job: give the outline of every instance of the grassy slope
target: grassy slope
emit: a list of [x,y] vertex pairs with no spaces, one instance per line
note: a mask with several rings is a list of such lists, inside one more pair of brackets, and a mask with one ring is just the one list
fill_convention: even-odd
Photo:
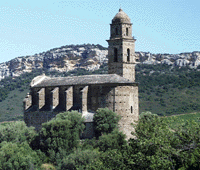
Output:
[[195,120],[193,121],[200,123],[200,112],[196,113],[186,114],[177,115],[169,116],[164,118],[170,121],[170,126],[172,129],[179,125],[181,125],[181,124],[186,122],[187,121]]
[[200,98],[200,71],[190,69],[185,67],[180,69],[175,68],[175,69],[170,68],[170,66],[158,65],[155,66],[151,65],[141,65],[136,68],[136,79],[139,83],[139,90],[140,112],[146,111],[150,111],[153,113],[160,115],[168,115],[186,113],[196,112],[200,111],[200,102],[199,104]]
[[29,90],[29,89],[25,87],[24,91],[20,91],[19,89],[16,89],[12,91],[9,93],[7,98],[1,102],[0,103],[0,107],[1,109],[0,114],[1,112],[0,121],[13,120],[23,120],[23,100]]
[[161,93],[156,94],[155,92],[148,93],[140,93],[140,112],[147,111],[161,115],[166,115],[186,113],[190,113],[199,110],[200,92],[200,87],[193,87],[189,88],[185,88],[183,89],[173,88],[169,89],[169,91]]

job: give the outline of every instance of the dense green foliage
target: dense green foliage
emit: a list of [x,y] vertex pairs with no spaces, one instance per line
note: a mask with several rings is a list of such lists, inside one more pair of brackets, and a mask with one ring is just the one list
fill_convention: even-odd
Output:
[[108,150],[109,149],[116,149],[121,150],[127,143],[127,141],[125,139],[126,135],[121,132],[118,131],[118,129],[115,129],[115,130],[110,133],[109,133],[105,135],[100,136],[98,141],[95,146],[99,148],[99,150],[104,152]]
[[58,169],[68,169],[72,170],[81,169],[88,169],[91,163],[92,165],[99,157],[100,153],[96,150],[83,150],[77,149],[77,150],[70,154],[62,160],[58,167]]
[[200,123],[200,113],[193,113],[189,114],[175,115],[172,116],[164,117],[162,118],[164,118],[169,121],[170,121],[169,127],[170,126],[172,128],[177,128],[175,127],[179,126],[185,122],[189,121],[193,121],[193,120],[198,123]]
[[36,137],[31,144],[31,146],[35,149],[40,149],[48,156],[51,161],[52,162],[56,162],[56,159],[60,159],[60,157],[64,156],[72,152],[72,149],[78,146],[79,142],[79,136],[81,132],[82,132],[84,128],[84,124],[83,123],[84,119],[82,118],[81,114],[75,111],[71,111],[73,112],[66,112],[58,114],[57,116],[50,121],[45,123],[43,123],[42,128],[39,133]]
[[[188,124],[187,123],[182,125],[177,128],[172,130],[168,125],[170,122],[157,116],[147,112],[141,115],[138,123],[136,126],[135,133],[136,139],[131,139],[128,147],[127,154],[130,155],[129,159],[134,163],[130,167],[138,169],[180,169],[178,168],[186,169],[188,168],[199,169],[200,151],[200,145],[199,141],[200,137],[199,129],[200,127],[198,123],[191,122]],[[191,132],[192,127],[194,132]],[[190,137],[187,136],[190,134]],[[191,126],[187,126],[190,124]]]
[[40,152],[36,153],[38,152],[32,150],[29,145],[25,142],[24,142],[20,144],[9,142],[3,141],[5,142],[0,143],[0,169],[6,170],[23,169],[25,170],[30,169],[35,169],[41,166],[44,156],[45,155]]
[[129,168],[126,163],[127,163],[125,159],[124,158],[123,151],[122,151],[115,149],[110,150],[110,149],[105,152],[101,152],[99,156],[99,159],[96,159],[94,163],[89,164],[88,169],[89,170],[116,170],[114,169],[127,170]]
[[200,72],[196,69],[191,69],[188,67],[180,67],[182,68],[167,66],[169,65],[143,65],[141,64],[136,66],[136,81],[139,82],[139,104],[140,112],[146,111],[150,111],[156,114],[163,115],[168,115],[184,113],[190,113],[196,111],[200,111],[200,86],[199,88],[200,82]]
[[[131,169],[150,169],[154,170],[159,169],[200,169],[200,122],[192,120],[188,121],[180,122],[172,128],[173,120],[177,120],[175,118],[163,117],[147,112],[141,114],[138,123],[134,125],[136,131],[132,133],[135,137],[126,141],[125,138],[126,136],[116,128],[118,123],[119,117],[111,112],[113,116],[108,118],[114,119],[112,130],[107,130],[110,128],[102,128],[102,133],[99,128],[100,135],[98,139],[94,138],[90,140],[79,140],[80,132],[84,130],[83,119],[80,113],[73,111],[58,114],[55,118],[48,122],[43,124],[42,128],[37,135],[33,130],[33,128],[27,128],[23,122],[17,122],[5,123],[0,126],[1,141],[0,142],[0,169],[43,169],[46,167],[51,167],[54,169],[77,169],[100,170],[109,169],[107,170],[120,169],[124,170]],[[105,121],[100,120],[95,120],[100,127],[107,127]],[[103,114],[107,115],[110,111],[106,109],[99,109],[99,116]]]
[[172,145],[175,144],[176,140],[173,134],[173,133],[168,127],[167,123],[162,119],[161,119],[156,115],[151,115],[150,113],[146,113],[142,115],[141,114],[140,120],[137,126],[136,125],[135,133],[137,140],[131,140],[130,143],[130,147],[128,151],[131,155],[132,162],[133,160],[134,162],[134,167],[137,167],[137,169],[169,169],[167,168],[173,169],[174,163],[174,162],[170,156],[172,153],[171,154],[172,149]]
[[32,127],[28,128],[25,124],[25,123],[21,121],[22,122],[13,122],[2,125],[0,125],[0,169],[8,170],[19,169],[36,169],[40,167],[43,162],[45,158],[45,154],[40,151],[41,150],[35,150],[37,151],[32,150],[29,144],[34,138],[36,134],[36,133]]
[[151,170],[160,169],[200,169],[200,135],[199,131],[200,125],[192,121],[181,125],[175,129],[171,129],[169,126],[170,122],[169,121],[151,113],[149,112],[141,114],[140,119],[137,125],[135,125],[134,139],[130,139],[127,144],[120,148],[111,149],[111,147],[101,153],[98,160],[95,161],[88,169],[140,169],[153,169]]
[[26,141],[26,142],[30,143],[34,137],[35,137],[36,133],[33,127],[30,127],[28,128],[23,121],[20,121],[16,122],[8,123],[7,125],[3,126],[1,124],[0,129],[0,143],[4,141],[9,142],[17,143],[21,143]]
[[110,133],[115,129],[117,128],[118,124],[117,124],[120,119],[120,116],[119,116],[114,112],[108,109],[109,108],[102,109],[104,108],[101,108],[97,110],[97,114],[95,114],[93,119],[94,121],[94,125],[95,131],[97,135],[97,137],[105,133],[105,134]]

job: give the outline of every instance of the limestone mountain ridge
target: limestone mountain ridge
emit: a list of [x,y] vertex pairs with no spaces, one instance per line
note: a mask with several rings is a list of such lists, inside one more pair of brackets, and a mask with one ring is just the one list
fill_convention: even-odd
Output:
[[[60,72],[64,72],[73,70],[79,68],[81,68],[92,71],[99,69],[102,64],[107,64],[108,60],[107,56],[108,52],[107,48],[100,46],[102,45],[86,44],[81,45],[68,45],[57,48],[52,49],[41,53],[28,56],[17,57],[11,60],[6,62],[0,63],[0,80],[10,76],[15,77],[20,75],[26,72],[31,72],[36,69],[46,69],[50,71],[56,70]],[[136,52],[136,64],[153,64],[155,65],[160,64],[164,64],[169,65],[173,67],[181,67],[188,66],[192,68],[197,68],[200,64],[200,51],[194,51],[196,52],[191,52],[176,54],[153,54],[149,52]]]

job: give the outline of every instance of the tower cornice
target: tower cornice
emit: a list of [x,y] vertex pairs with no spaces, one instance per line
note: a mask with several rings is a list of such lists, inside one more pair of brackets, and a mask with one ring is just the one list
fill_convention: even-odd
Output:
[[117,38],[112,38],[108,40],[105,40],[108,42],[121,40],[122,42],[123,40],[128,41],[135,42],[136,40],[137,39],[129,38],[124,38],[121,37]]

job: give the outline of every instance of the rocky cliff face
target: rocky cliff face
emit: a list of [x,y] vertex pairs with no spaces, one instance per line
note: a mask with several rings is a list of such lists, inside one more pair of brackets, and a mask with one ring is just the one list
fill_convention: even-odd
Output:
[[174,67],[179,67],[188,66],[192,68],[197,68],[200,64],[200,52],[196,51],[196,52],[187,53],[173,54],[154,54],[143,52],[136,52],[137,60],[138,63],[149,64],[165,64],[170,65]]
[[[58,48],[53,49],[43,53],[37,54],[31,56],[19,57],[13,59],[7,62],[0,63],[0,79],[10,76],[14,76],[12,77],[18,76],[25,72],[30,72],[36,69],[41,69],[56,70],[62,72],[68,71],[72,70],[76,68],[83,68],[87,70],[95,70],[99,69],[100,65],[104,64],[108,62],[107,56],[108,52],[107,49],[99,45],[72,45],[68,46],[65,46]],[[174,67],[178,66],[179,67],[188,66],[196,68],[200,65],[200,52],[184,53],[173,55],[175,54],[154,54],[143,52],[136,52],[136,58],[137,64],[143,63],[144,64],[165,64],[170,65]]]
[[46,52],[41,53],[30,56],[20,57],[15,58],[7,62],[1,63],[0,64],[0,79],[2,79],[9,76],[13,76],[13,77],[21,75],[22,73],[34,71],[32,70],[36,69],[48,69],[49,71],[56,70],[61,72],[65,71],[69,71],[74,69],[77,68],[83,68],[87,70],[95,70],[99,69],[100,65],[107,63],[107,56],[108,52],[106,48],[104,48],[99,45],[82,45],[76,46],[72,45],[70,46],[66,46],[50,50]]

